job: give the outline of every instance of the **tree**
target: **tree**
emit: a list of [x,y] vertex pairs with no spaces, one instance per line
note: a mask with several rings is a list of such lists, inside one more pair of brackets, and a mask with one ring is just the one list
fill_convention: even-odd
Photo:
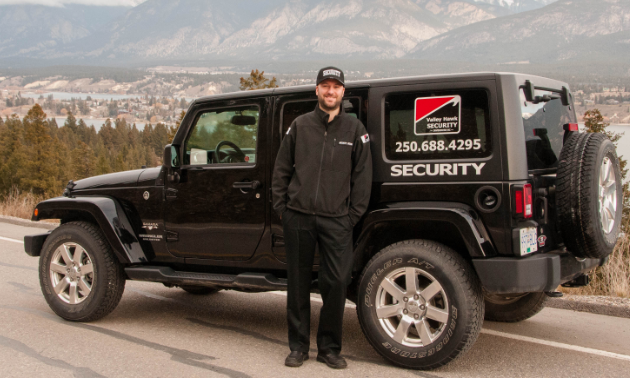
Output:
[[74,175],[74,179],[80,179],[92,176],[95,174],[97,165],[97,159],[93,151],[86,143],[79,141],[77,146],[72,152],[72,159]]
[[277,82],[275,76],[270,80],[264,77],[264,71],[261,72],[257,69],[251,71],[250,76],[246,79],[242,77],[240,79],[240,90],[249,90],[269,88],[274,88],[278,87]]
[[174,137],[185,116],[186,112],[182,111],[179,116],[174,126],[169,126],[167,131],[168,133],[168,143],[172,143]]
[[18,174],[20,178],[20,184],[24,190],[32,190],[36,194],[51,196],[56,194],[60,194],[61,183],[57,181],[57,175],[58,173],[56,165],[57,159],[54,153],[53,145],[53,141],[47,131],[46,119],[46,115],[38,104],[35,104],[29,111],[23,120],[24,130],[24,143],[23,147],[24,161]]
[[[586,132],[596,132],[605,134],[617,148],[618,142],[625,133],[618,133],[606,130],[610,123],[606,123],[601,113],[598,109],[593,109],[585,112],[584,117]],[[630,231],[625,228],[630,226],[630,183],[626,182],[624,183],[628,170],[626,160],[619,156],[619,159],[621,174],[623,198],[623,215],[622,226],[626,232]]]
[[24,161],[23,150],[22,146],[23,142],[23,136],[24,132],[22,122],[15,113],[11,117],[7,117],[6,121],[0,130],[0,197],[7,195],[12,188],[19,185],[19,178],[18,174],[21,165]]

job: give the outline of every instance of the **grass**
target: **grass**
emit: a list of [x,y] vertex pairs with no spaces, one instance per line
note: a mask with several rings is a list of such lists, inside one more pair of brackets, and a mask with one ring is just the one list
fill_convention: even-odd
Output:
[[14,187],[10,191],[8,195],[0,202],[0,215],[11,216],[30,220],[34,209],[38,202],[39,202],[45,199],[41,196],[34,195],[32,192],[22,192],[18,189]]
[[626,234],[622,234],[619,238],[617,244],[608,261],[604,266],[596,269],[589,274],[590,280],[590,285],[579,288],[561,288],[562,292],[575,295],[595,295],[630,298],[630,235]]

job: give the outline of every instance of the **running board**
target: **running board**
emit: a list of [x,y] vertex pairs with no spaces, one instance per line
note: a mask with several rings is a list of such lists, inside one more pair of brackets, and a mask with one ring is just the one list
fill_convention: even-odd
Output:
[[124,269],[129,279],[142,281],[159,282],[170,285],[183,286],[187,285],[192,286],[202,286],[218,288],[229,288],[246,291],[264,291],[287,290],[287,280],[275,277],[273,274],[265,273],[244,273],[236,275],[176,271],[169,267],[151,266],[143,266],[139,267],[129,267]]

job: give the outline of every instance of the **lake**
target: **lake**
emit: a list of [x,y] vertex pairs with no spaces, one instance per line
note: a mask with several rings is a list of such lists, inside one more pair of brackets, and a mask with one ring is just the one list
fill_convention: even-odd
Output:
[[71,100],[72,98],[85,100],[89,95],[92,99],[105,100],[118,100],[134,98],[140,98],[144,95],[136,94],[117,94],[95,93],[86,93],[64,92],[49,92],[43,93],[25,92],[21,92],[21,96],[27,98],[32,98],[36,99],[42,96],[45,98],[53,94],[53,98],[57,100]]
[[[53,98],[57,100],[71,100],[72,98],[85,100],[89,95],[94,100],[117,100],[141,98],[147,95],[137,94],[118,94],[96,93],[88,93],[66,92],[47,92],[43,93],[27,92],[20,92],[22,97],[27,98],[31,98],[38,99],[41,95],[45,98],[50,95],[53,95]],[[196,98],[183,97],[189,102]],[[182,97],[177,97],[175,98],[179,99]],[[161,96],[153,96],[156,97],[163,97]],[[170,97],[169,95],[164,97]]]
[[[97,132],[98,132],[105,122],[105,119],[93,119],[77,117],[77,123],[81,118],[85,122],[88,127],[94,126]],[[62,127],[66,121],[67,117],[50,117],[47,119],[55,118],[58,126]],[[136,122],[136,127],[141,131],[144,127],[147,122],[141,122],[143,123]],[[116,118],[110,118],[113,127]],[[170,123],[161,122],[165,124],[170,125]],[[154,126],[156,124],[151,124]]]

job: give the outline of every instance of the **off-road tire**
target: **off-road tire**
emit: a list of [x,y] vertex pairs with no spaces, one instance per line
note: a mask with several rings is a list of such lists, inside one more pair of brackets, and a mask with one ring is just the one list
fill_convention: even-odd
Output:
[[500,322],[519,322],[532,317],[540,312],[545,306],[548,296],[543,292],[533,292],[529,293],[512,295],[504,295],[484,294],[485,310],[485,320]]
[[[117,259],[100,229],[92,223],[77,221],[63,224],[54,230],[44,243],[39,263],[40,285],[44,296],[51,309],[60,317],[67,320],[86,322],[98,320],[112,312],[118,304],[122,296],[125,285],[125,276],[123,268]],[[83,247],[90,257],[93,266],[94,276],[90,293],[79,304],[70,304],[65,302],[55,293],[51,279],[51,260],[57,249],[65,243],[75,243]]]
[[215,288],[200,286],[180,286],[180,288],[190,294],[197,295],[206,295],[213,294],[219,291],[219,289]]
[[[600,133],[574,133],[566,141],[561,152],[557,172],[557,179],[556,202],[558,223],[564,243],[568,250],[580,258],[604,258],[612,252],[616,243],[622,216],[622,184],[620,167],[613,143],[604,135]],[[611,172],[615,174],[616,186],[616,212],[612,229],[606,233],[600,214],[600,175],[604,159],[610,159],[612,166]]]
[[[482,327],[484,312],[484,305],[481,284],[471,265],[455,251],[444,245],[435,242],[423,240],[408,240],[391,245],[378,252],[367,264],[359,280],[357,311],[361,327],[368,340],[377,352],[394,364],[402,367],[414,369],[433,369],[448,363],[464,353],[474,344]],[[379,319],[377,308],[384,310],[382,301],[384,289],[382,285],[387,277],[393,277],[404,267],[405,293],[403,299],[407,296],[408,268],[412,268],[417,278],[417,292],[424,293],[428,286],[423,286],[422,281],[441,284],[442,292],[425,303],[445,309],[448,313],[438,325],[428,328],[429,332],[435,329],[430,342],[424,343],[419,328],[409,328],[411,338],[403,337],[401,342],[396,341],[384,324],[393,324],[398,319],[398,328],[403,324],[403,318],[418,310],[417,303],[412,304],[408,297],[405,306],[406,315],[396,315]],[[434,322],[426,313],[419,318],[426,323]],[[422,293],[418,301],[425,301]],[[400,282],[400,276],[395,282]]]

